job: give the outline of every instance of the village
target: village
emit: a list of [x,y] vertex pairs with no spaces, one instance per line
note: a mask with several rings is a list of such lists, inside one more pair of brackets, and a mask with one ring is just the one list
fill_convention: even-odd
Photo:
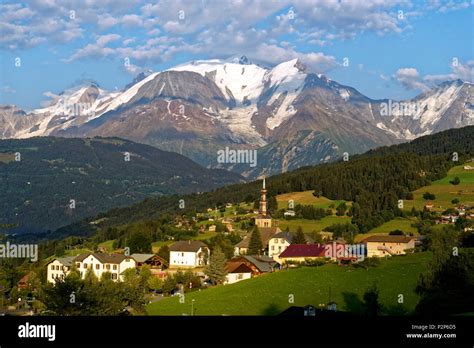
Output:
[[[294,243],[298,234],[280,230],[278,223],[268,212],[267,191],[263,178],[259,207],[254,218],[261,240],[261,249],[256,253],[249,252],[252,237],[251,233],[247,233],[240,242],[234,246],[234,256],[226,262],[226,276],[224,284],[231,284],[271,272],[290,269],[299,265],[311,265],[316,263],[333,262],[342,265],[360,262],[369,257],[387,257],[404,255],[413,251],[418,240],[413,236],[385,235],[369,236],[361,242],[356,244],[350,244],[341,238],[333,241],[330,233],[325,234],[321,243],[315,243],[309,235],[304,236],[305,243]],[[86,253],[81,255],[56,258],[52,260],[46,265],[48,282],[54,283],[58,278],[65,277],[74,266],[84,278],[89,269],[100,279],[105,272],[111,273],[112,280],[121,280],[124,271],[131,268],[139,268],[145,265],[149,266],[153,275],[163,279],[177,271],[191,270],[201,277],[204,283],[207,279],[203,269],[209,264],[211,253],[209,248],[204,242],[198,240],[176,241],[169,248],[169,262],[164,258],[156,254],[143,254],[135,253],[130,255],[116,253],[112,254],[97,252]],[[216,218],[220,223],[226,225],[224,233],[233,232],[232,221],[229,217]],[[210,232],[216,232],[216,225],[212,224],[207,226]],[[181,220],[176,226],[185,227]],[[210,223],[215,222],[215,218],[209,218]],[[200,227],[202,232],[206,225]],[[292,214],[291,209],[287,213]],[[209,208],[208,213],[213,210]],[[231,207],[231,203],[226,206]]]

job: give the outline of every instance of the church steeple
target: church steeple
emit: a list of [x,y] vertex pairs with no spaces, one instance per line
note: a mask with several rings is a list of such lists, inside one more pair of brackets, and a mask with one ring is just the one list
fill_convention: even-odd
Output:
[[263,177],[263,184],[261,192],[260,205],[259,213],[264,217],[268,216],[267,215],[267,206],[266,195],[267,193],[265,181],[265,177]]
[[267,204],[268,204],[266,196],[267,196],[266,181],[265,177],[263,177],[263,178],[259,208],[259,213],[257,217],[255,219],[255,223],[257,227],[262,228],[273,228],[274,226],[272,219],[269,213],[268,212],[268,208]]

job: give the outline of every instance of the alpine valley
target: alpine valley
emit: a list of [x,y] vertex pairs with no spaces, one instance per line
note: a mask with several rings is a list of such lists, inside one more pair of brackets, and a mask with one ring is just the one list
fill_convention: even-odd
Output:
[[[93,83],[66,90],[47,107],[26,112],[12,105],[0,106],[0,137],[21,139],[40,136],[80,137],[120,137],[184,155],[204,166],[212,168],[222,168],[236,172],[252,180],[263,174],[268,175],[290,171],[299,167],[333,161],[341,157],[344,152],[351,154],[360,153],[379,146],[405,142],[421,136],[474,124],[474,84],[459,80],[447,81],[411,100],[399,101],[370,99],[351,87],[342,85],[320,74],[311,73],[297,58],[272,67],[267,67],[252,63],[245,56],[239,59],[195,61],[165,71],[142,73],[121,91],[108,92]],[[246,163],[217,163],[217,152],[226,148],[237,150],[258,150],[258,165],[250,166]],[[401,112],[398,105],[416,105],[408,114]],[[391,113],[394,104],[398,109]]]

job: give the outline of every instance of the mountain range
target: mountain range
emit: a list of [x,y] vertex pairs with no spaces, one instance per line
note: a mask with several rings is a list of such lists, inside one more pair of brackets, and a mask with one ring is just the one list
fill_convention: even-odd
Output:
[[[50,106],[28,112],[11,105],[0,106],[0,138],[28,138],[37,136],[86,137],[120,137],[184,155],[204,166],[234,171],[250,179],[292,170],[304,165],[311,165],[333,161],[341,157],[345,151],[349,154],[361,153],[379,146],[401,143],[421,136],[474,124],[474,84],[458,80],[448,81],[410,100],[396,101],[387,99],[375,100],[363,95],[354,88],[337,83],[320,74],[311,73],[299,60],[295,59],[270,67],[250,62],[245,56],[233,61],[215,60],[195,61],[160,72],[143,72],[121,91],[108,92],[93,83],[66,90],[54,99]],[[217,152],[225,149],[257,151],[257,166],[252,166],[247,163],[219,163]]]

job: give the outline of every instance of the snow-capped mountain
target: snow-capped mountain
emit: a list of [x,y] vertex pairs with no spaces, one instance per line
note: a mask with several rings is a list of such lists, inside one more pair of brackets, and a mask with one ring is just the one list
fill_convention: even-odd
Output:
[[[116,136],[153,145],[161,149],[178,152],[210,167],[221,167],[239,172],[250,177],[295,169],[300,166],[336,160],[343,152],[357,153],[382,145],[392,144],[451,128],[474,124],[474,85],[458,80],[443,83],[436,88],[411,100],[399,101],[370,99],[351,87],[342,85],[319,74],[312,74],[297,58],[270,68],[250,62],[245,56],[239,59],[194,61],[160,72],[147,72],[141,74],[121,91],[109,92],[92,83],[65,91],[54,100],[50,106],[27,113],[13,106],[0,106],[0,138],[22,138],[53,135],[69,137]],[[258,164],[250,167],[248,163],[219,163],[217,152],[226,148],[237,150],[258,150]]]

